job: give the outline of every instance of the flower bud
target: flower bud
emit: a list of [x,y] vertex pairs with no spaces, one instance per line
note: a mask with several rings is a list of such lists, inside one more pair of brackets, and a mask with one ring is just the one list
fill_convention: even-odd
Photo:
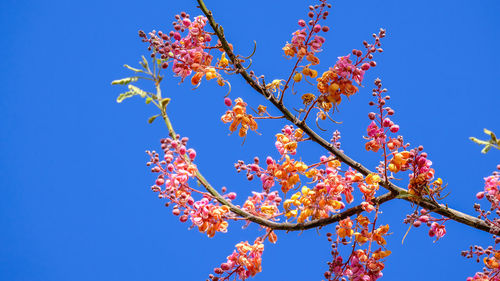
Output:
[[266,163],[267,165],[271,165],[275,162],[273,160],[269,155],[266,159]]
[[479,199],[480,199],[484,198],[485,194],[484,192],[479,192],[476,194],[476,198]]
[[296,73],[293,78],[295,82],[300,82],[302,79],[302,74],[300,73]]
[[230,267],[228,263],[222,263],[221,265],[221,269],[225,271],[229,270],[230,268]]
[[429,217],[425,215],[421,216],[420,216],[418,220],[421,222],[425,223],[429,221]]
[[389,118],[385,118],[384,120],[383,118],[382,126],[385,127],[389,127],[391,124],[391,120]]

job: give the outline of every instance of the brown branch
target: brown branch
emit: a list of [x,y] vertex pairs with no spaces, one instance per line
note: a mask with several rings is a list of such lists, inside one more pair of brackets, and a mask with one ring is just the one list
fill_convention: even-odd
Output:
[[[295,117],[284,105],[280,103],[278,99],[251,77],[231,49],[228,42],[225,37],[223,30],[215,21],[211,11],[209,11],[202,0],[197,0],[199,7],[208,19],[210,25],[221,43],[222,47],[230,59],[236,70],[254,90],[261,94],[268,100],[278,109],[282,112],[286,119],[296,126],[301,129],[315,142],[337,157],[341,161],[359,172],[365,176],[373,172],[358,162],[352,159],[339,150],[332,144],[321,137],[304,122]],[[442,215],[460,223],[468,225],[477,229],[493,233],[496,232],[485,221],[453,209],[443,205],[439,205],[425,198],[421,198],[417,201],[410,199],[406,190],[386,180],[379,184],[390,191],[394,196],[416,204],[435,213]]]

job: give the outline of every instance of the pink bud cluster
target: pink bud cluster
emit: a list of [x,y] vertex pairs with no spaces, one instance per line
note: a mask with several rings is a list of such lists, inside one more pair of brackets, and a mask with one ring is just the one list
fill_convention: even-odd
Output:
[[[152,52],[151,57],[159,57],[162,61],[162,68],[167,68],[169,65],[168,59],[173,59],[173,72],[183,80],[193,72],[204,72],[210,65],[213,57],[204,50],[210,47],[208,46],[212,36],[204,29],[207,22],[207,18],[203,16],[199,16],[191,20],[189,15],[183,12],[175,17],[176,21],[173,22],[174,30],[167,33],[160,31],[153,31],[147,34],[143,31],[139,31],[139,35],[143,42],[147,42],[150,44],[148,48]],[[188,29],[188,33],[183,38],[180,34]]]
[[291,43],[287,43],[283,49],[286,55],[290,57],[296,56],[301,59],[304,57],[314,65],[318,64],[319,60],[315,57],[315,53],[321,52],[321,48],[325,41],[324,37],[317,35],[321,32],[329,32],[329,26],[321,26],[319,23],[320,19],[326,19],[329,13],[325,9],[331,7],[331,5],[326,3],[326,0],[321,0],[321,4],[309,7],[310,11],[308,13],[308,17],[311,19],[307,22],[301,18],[298,22],[298,25],[302,28],[292,33]]
[[[196,157],[195,149],[186,149],[188,138],[185,137],[179,140],[179,136],[174,140],[170,138],[161,140],[161,147],[164,153],[162,160],[156,151],[147,151],[150,159],[146,166],[152,166],[151,171],[158,174],[155,184],[151,188],[154,192],[158,192],[160,198],[168,199],[167,206],[173,205],[172,213],[182,222],[192,221],[193,227],[197,226],[200,232],[206,233],[209,237],[213,237],[216,232],[226,232],[228,224],[226,220],[231,216],[227,206],[222,206],[218,203],[207,193],[201,192],[190,186],[189,179],[196,179],[197,168],[192,162]],[[192,197],[193,193],[200,193],[202,196],[201,200],[197,201]]]
[[[476,257],[476,261],[479,262],[481,257],[485,256],[482,260],[485,266],[482,272],[478,272],[472,277],[467,278],[467,281],[480,281],[487,280],[500,281],[500,253],[497,249],[500,242],[500,237],[497,236],[500,231],[500,171],[495,171],[489,176],[484,178],[485,182],[483,191],[479,192],[476,196],[478,200],[485,199],[490,203],[487,210],[482,209],[479,203],[474,204],[474,209],[479,213],[477,217],[485,222],[490,228],[490,233],[498,234],[493,236],[494,246],[489,246],[485,249],[479,246],[470,247],[469,251],[463,251],[462,254],[464,257],[471,258]],[[500,165],[498,165],[496,169],[500,170]]]
[[338,61],[336,63],[333,68],[334,72],[338,74],[341,77],[345,79],[351,79],[351,78],[359,84],[362,82],[365,71],[365,70],[369,70],[370,66],[368,63],[362,64],[364,65],[360,68],[356,67],[350,59],[350,55],[339,57],[338,56]]
[[386,37],[386,31],[381,28],[378,34],[373,34],[375,41],[371,44],[366,41],[363,41],[363,44],[366,49],[365,54],[361,50],[353,49],[352,54],[357,58],[354,62],[350,60],[350,55],[339,57],[339,59],[334,67],[335,72],[343,78],[352,79],[359,84],[361,84],[365,72],[371,67],[375,67],[376,63],[373,59],[374,55],[373,54],[377,52],[383,52],[383,48],[380,48],[381,44],[380,39]]
[[341,140],[340,142],[341,136],[341,135],[340,131],[336,130],[335,130],[330,141],[337,149],[340,149],[341,145]]
[[241,280],[245,280],[256,275],[258,273],[262,271],[262,256],[264,249],[263,239],[259,237],[255,241],[253,245],[250,245],[247,241],[238,243],[236,246],[236,250],[228,257],[226,262],[221,264],[220,267],[214,269],[214,273],[219,276],[209,275],[210,281],[223,281],[228,280],[233,275]]
[[431,237],[435,237],[436,241],[443,237],[446,233],[446,229],[444,223],[450,219],[444,218],[439,219],[432,217],[429,211],[421,208],[420,212],[416,211],[412,214],[407,216],[404,221],[405,224],[411,223],[415,227],[419,227],[424,223],[429,229],[428,235]]
[[466,279],[468,281],[500,281],[500,251],[497,250],[498,246],[500,243],[500,237],[493,235],[494,242],[494,246],[489,246],[486,248],[476,245],[470,247],[469,251],[462,251],[461,255],[467,258],[475,258],[476,262],[484,261],[483,262],[485,266],[482,272],[476,272],[475,275]]
[[395,113],[393,109],[387,106],[385,106],[387,101],[391,99],[389,95],[382,95],[387,92],[387,89],[382,89],[382,85],[381,80],[377,78],[375,81],[376,88],[374,88],[372,94],[375,98],[377,102],[370,101],[368,105],[377,107],[377,113],[371,111],[368,115],[369,119],[372,120],[367,129],[368,138],[370,141],[365,144],[365,150],[377,152],[381,148],[385,149],[386,143],[392,151],[402,146],[402,142],[391,138],[387,142],[387,136],[388,132],[395,133],[399,132],[399,126],[393,122],[390,118]]
[[484,191],[478,192],[476,196],[479,200],[480,199],[486,198],[489,202],[491,205],[491,209],[494,210],[500,210],[500,173],[495,171],[493,174],[483,179],[485,180]]
[[[185,157],[187,156],[191,161],[195,159],[197,153],[192,149],[187,149],[186,146],[188,138],[183,138],[181,141],[168,138],[161,140],[161,144],[164,154],[163,159],[160,160],[159,155],[156,151],[146,151],[150,157],[150,161],[146,164],[149,166],[153,166],[151,171],[158,174],[155,184],[151,187],[153,191],[158,192],[160,198],[166,198],[174,201],[180,198],[185,200],[179,202],[184,208],[186,205],[191,205],[195,202],[190,196],[191,190],[189,187],[188,180],[195,177],[196,166],[190,162],[186,161]],[[186,194],[188,195],[179,197],[179,194]]]
[[409,160],[413,173],[409,174],[410,182],[407,189],[414,190],[419,195],[433,195],[427,191],[421,189],[424,187],[428,187],[432,179],[434,179],[435,172],[433,168],[431,168],[432,164],[432,161],[428,159],[428,156],[426,152],[422,152],[424,146],[419,146],[418,148],[410,150],[410,158]]
[[[486,199],[489,203],[489,210],[483,210],[478,203],[474,204],[474,209],[479,213],[478,218],[483,219],[490,227],[492,233],[500,233],[500,171],[494,171],[491,175],[485,178],[484,190],[476,194],[477,199]],[[496,215],[495,217],[491,217],[492,213]],[[500,170],[500,164],[497,168]]]

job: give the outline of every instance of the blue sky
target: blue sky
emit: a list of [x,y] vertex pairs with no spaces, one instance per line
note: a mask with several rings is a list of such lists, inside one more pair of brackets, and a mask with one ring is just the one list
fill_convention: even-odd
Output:
[[[136,1],[24,1],[2,0],[0,4],[0,50],[2,70],[0,77],[0,187],[0,280],[48,280],[202,280],[231,253],[235,244],[242,240],[253,240],[258,233],[256,228],[241,230],[241,224],[231,224],[229,233],[210,239],[180,223],[149,189],[154,180],[147,167],[145,149],[159,149],[159,139],[168,135],[161,123],[148,125],[146,120],[156,112],[137,98],[116,105],[115,98],[122,89],[110,86],[110,81],[128,75],[122,64],[136,65],[147,49],[137,36],[137,30],[168,30],[174,14],[184,10],[193,16],[199,14],[194,1],[156,1],[140,4]],[[496,54],[500,41],[500,3],[492,1],[336,1],[326,24],[331,27],[321,58],[324,69],[334,64],[337,57],[349,53],[381,27],[388,29],[383,43],[384,53],[377,57],[378,66],[366,74],[366,87],[344,105],[336,120],[344,121],[342,125],[329,124],[328,130],[341,130],[344,150],[353,158],[373,168],[378,159],[363,149],[371,81],[380,76],[392,97],[390,104],[397,111],[394,119],[401,127],[400,133],[412,144],[424,146],[439,176],[448,183],[451,194],[446,200],[453,207],[471,213],[475,193],[482,188],[483,178],[491,173],[499,162],[499,151],[481,155],[479,147],[468,140],[469,136],[483,137],[483,127],[499,132],[498,111],[500,100],[498,88],[500,57]],[[227,92],[207,82],[196,91],[174,79],[167,79],[163,89],[173,100],[168,110],[178,132],[191,138],[190,145],[198,151],[198,166],[215,186],[227,186],[244,198],[257,186],[234,172],[233,163],[240,159],[250,161],[255,156],[275,155],[273,135],[284,124],[278,120],[260,123],[261,136],[251,133],[243,147],[238,136],[228,136],[227,127],[219,121],[225,109],[222,99]],[[490,238],[486,233],[450,222],[446,237],[435,244],[421,228],[411,232],[402,246],[401,240],[407,228],[400,222],[411,209],[406,202],[392,202],[383,206],[383,223],[390,223],[392,232],[387,245],[393,252],[386,264],[384,280],[463,280],[482,267],[458,254],[472,244],[488,245]],[[251,52],[253,39],[259,44],[252,68],[270,79],[282,78],[289,73],[292,63],[283,58],[281,48],[296,28],[296,21],[306,15],[308,1],[206,1],[207,6],[212,9],[237,51],[246,54]],[[325,236],[311,232],[279,234],[279,244],[265,247],[262,273],[253,280],[321,280],[330,253]],[[266,103],[237,77],[232,77],[232,97],[242,96],[253,107]],[[317,159],[323,152],[318,147],[308,146],[304,159]]]

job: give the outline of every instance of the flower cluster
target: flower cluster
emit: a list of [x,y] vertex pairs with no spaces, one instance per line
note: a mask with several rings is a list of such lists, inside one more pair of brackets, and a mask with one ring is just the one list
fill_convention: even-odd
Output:
[[361,203],[362,206],[365,211],[369,212],[373,210],[374,210],[373,203],[372,205],[372,200],[375,196],[376,191],[379,189],[379,184],[381,180],[380,176],[377,174],[372,173],[368,175],[367,175],[363,182],[358,183],[359,188],[363,195],[365,201]]
[[[300,192],[293,194],[290,199],[285,200],[284,203],[285,214],[287,218],[293,217],[297,217],[297,222],[302,223],[310,219],[317,219],[329,217],[330,212],[335,212],[345,207],[344,203],[336,199],[339,198],[332,199],[326,191],[326,189],[311,189],[306,186],[303,186]],[[294,209],[290,208],[293,206],[297,208]],[[300,209],[300,215],[297,214]]]
[[[477,200],[486,199],[489,204],[487,211],[482,209],[480,204],[476,203],[473,208],[479,213],[478,218],[483,219],[491,228],[490,233],[500,233],[500,171],[495,171],[489,176],[484,178],[485,181],[483,191],[476,194]],[[472,277],[467,278],[467,281],[486,281],[484,280],[500,281],[500,251],[497,250],[500,239],[497,235],[493,235],[494,246],[489,246],[485,249],[482,247],[476,245],[470,247],[469,251],[463,251],[462,255],[468,258],[476,257],[476,261],[479,262],[481,257],[484,256],[482,260],[485,266],[482,272],[478,272]],[[496,169],[500,170],[500,165],[498,165]]]
[[478,245],[470,246],[470,249],[467,251],[462,251],[462,256],[469,258],[474,258],[475,256],[477,262],[481,262],[481,259],[485,266],[482,272],[476,272],[473,277],[468,277],[466,281],[500,281],[500,251],[496,250],[497,246],[500,242],[500,237],[493,236],[495,246],[488,246],[486,249]]
[[329,13],[325,9],[331,7],[331,5],[326,3],[326,0],[322,0],[320,5],[313,6],[309,6],[310,12],[309,10],[308,16],[310,19],[307,25],[305,20],[301,19],[297,22],[301,29],[300,29],[292,33],[292,38],[291,43],[287,42],[283,49],[286,56],[291,58],[296,56],[300,59],[305,57],[311,64],[315,65],[319,64],[319,59],[314,55],[322,50],[321,48],[325,41],[324,37],[317,35],[321,32],[329,32],[329,26],[321,26],[318,22],[322,19],[326,19]]
[[225,221],[227,213],[229,212],[229,207],[225,205],[220,206],[212,204],[208,198],[204,198],[199,201],[195,202],[190,212],[191,220],[193,224],[197,226],[200,232],[205,233],[210,237],[214,236],[216,232],[227,232],[228,223]]
[[271,192],[252,192],[253,196],[249,197],[245,202],[242,209],[254,215],[263,217],[267,219],[274,219],[275,217],[280,215],[279,210],[279,206],[282,200],[277,191]]
[[[229,129],[231,133],[237,130],[239,125],[239,130],[238,135],[241,137],[246,137],[248,129],[255,131],[257,130],[258,126],[254,118],[251,114],[247,114],[246,109],[247,104],[240,98],[235,99],[235,106],[231,110],[227,110],[225,114],[221,117],[222,123],[231,123]],[[232,106],[232,102],[229,98],[225,98],[225,103],[228,107]]]
[[280,164],[270,159],[272,161],[265,161],[267,162],[271,162],[267,167],[266,171],[268,175],[273,176],[278,182],[281,186],[281,189],[285,194],[299,183],[300,183],[300,174],[304,174],[308,167],[304,162],[291,159],[289,155],[285,155],[284,161]]
[[[175,140],[170,138],[160,140],[164,155],[161,161],[158,153],[154,151],[147,151],[150,157],[150,161],[146,164],[152,167],[151,171],[158,174],[155,184],[151,187],[154,192],[158,192],[160,198],[168,199],[167,206],[174,204],[172,214],[179,216],[179,220],[182,222],[192,221],[193,226],[197,226],[200,232],[205,233],[210,237],[214,236],[216,232],[226,232],[228,224],[226,220],[230,217],[229,208],[216,203],[210,195],[192,188],[189,183],[189,179],[195,179],[197,170],[196,166],[192,162],[196,156],[195,150],[186,148],[188,139],[183,137],[180,141],[178,135]],[[193,192],[202,194],[203,198],[197,202],[192,196]]]
[[[222,86],[225,82],[214,66],[210,66],[214,57],[206,51],[212,47],[208,46],[212,39],[211,34],[204,29],[207,23],[207,18],[203,16],[198,16],[191,20],[190,15],[183,12],[179,15],[176,15],[173,24],[174,30],[167,33],[160,31],[152,31],[147,34],[143,31],[139,31],[139,35],[143,42],[149,43],[148,49],[152,52],[151,57],[158,58],[162,68],[167,69],[171,60],[173,64],[172,69],[175,75],[181,77],[182,81],[194,72],[191,82],[194,85],[198,85],[204,76],[208,80],[217,78],[218,84]],[[218,65],[219,68],[224,68],[229,64],[223,53]],[[183,38],[181,33],[187,30],[187,33]]]
[[303,140],[303,132],[300,128],[296,129],[288,125],[283,128],[282,132],[276,135],[277,140],[275,143],[276,148],[281,155],[288,154],[295,155],[296,153],[297,143]]
[[[265,162],[266,168],[261,167],[259,158],[254,158],[254,163],[248,164],[240,160],[234,165],[238,172],[246,171],[247,180],[252,180],[256,177],[261,180],[264,192],[261,194],[270,194],[272,187],[276,184],[280,185],[282,192],[286,193],[300,187],[301,177],[307,178],[312,187],[303,185],[299,191],[295,191],[292,196],[283,202],[284,214],[287,219],[295,219],[300,223],[311,220],[325,218],[344,209],[346,204],[352,203],[354,199],[353,193],[356,185],[363,195],[364,200],[361,204],[364,210],[369,212],[375,209],[372,200],[379,188],[380,176],[376,174],[369,174],[365,179],[361,173],[350,168],[346,171],[342,171],[340,161],[333,156],[321,156],[318,163],[309,165],[290,157],[296,153],[297,143],[302,141],[303,133],[300,129],[295,129],[291,126],[285,126],[281,133],[277,135],[276,148],[283,157],[277,161],[268,156]],[[256,210],[254,201],[259,202],[263,197],[258,193],[254,193],[254,197],[249,198],[247,202],[249,210],[265,217],[274,217],[279,213],[274,204],[266,209],[267,214],[262,214],[263,210]],[[334,141],[339,144],[340,135],[337,133],[334,137]]]
[[[354,49],[351,53],[356,57],[356,61],[352,61],[350,55],[339,57],[335,65],[323,73],[321,77],[317,78],[317,88],[321,94],[317,100],[318,105],[323,111],[327,112],[341,103],[341,95],[348,97],[358,92],[358,87],[353,85],[353,81],[360,85],[363,80],[365,72],[372,67],[376,66],[376,62],[372,60],[375,52],[382,52],[382,48],[378,48],[381,44],[379,40],[385,36],[385,30],[381,29],[378,35],[374,34],[375,42],[371,44],[363,42],[367,50],[364,55],[362,51]],[[302,74],[314,78],[317,76],[317,72],[308,65],[302,69]],[[309,104],[315,97],[311,94],[306,94],[302,96],[304,104]],[[303,76],[294,77],[295,82],[299,82]]]
[[243,280],[254,276],[262,270],[261,264],[262,260],[262,256],[264,249],[262,238],[258,237],[252,246],[247,241],[238,243],[236,246],[236,250],[228,257],[226,262],[221,264],[220,267],[214,269],[214,273],[220,276],[209,275],[211,281],[221,281],[228,280],[235,273],[239,279]]
[[382,85],[381,80],[377,78],[375,82],[376,89],[373,89],[372,95],[376,98],[376,102],[370,101],[369,106],[376,106],[379,113],[371,112],[368,114],[368,118],[373,121],[367,127],[367,139],[369,140],[365,145],[365,150],[376,152],[383,147],[384,154],[386,150],[386,144],[388,147],[390,142],[390,149],[395,151],[402,146],[402,142],[397,139],[388,139],[387,132],[396,133],[399,131],[399,126],[394,123],[389,117],[395,114],[392,108],[385,106],[390,97],[389,95],[382,96],[388,89],[382,89]]
[[409,174],[410,181],[408,187],[409,193],[416,196],[421,197],[424,195],[428,195],[434,199],[434,194],[439,195],[443,187],[443,181],[439,178],[431,184],[431,180],[434,179],[435,170],[431,168],[432,162],[427,157],[427,153],[421,152],[424,148],[420,146],[416,149],[410,150],[410,162],[411,168],[413,172]]
[[358,88],[352,84],[351,80],[342,77],[336,73],[334,69],[329,70],[324,72],[321,77],[317,79],[317,87],[319,91],[322,95],[318,98],[318,103],[321,108],[328,112],[331,108],[341,103],[341,96],[342,94],[348,97],[354,94],[358,91]]
[[[381,225],[375,229],[375,219],[373,223],[366,217],[359,215],[353,222],[350,217],[340,221],[336,228],[336,235],[337,239],[333,240],[331,232],[327,234],[329,242],[332,242],[332,252],[333,260],[328,263],[329,269],[324,275],[328,281],[339,280],[345,276],[350,280],[361,281],[375,281],[383,275],[381,271],[385,268],[384,259],[390,255],[392,252],[384,248],[386,241],[384,237],[388,235],[389,225]],[[341,255],[337,246],[352,244],[353,249],[349,257],[345,260]],[[372,242],[376,243],[380,246],[377,250],[372,250]],[[354,250],[357,246],[360,249]]]
[[429,237],[435,237],[437,242],[441,238],[446,234],[446,229],[444,223],[450,219],[444,218],[440,218],[440,219],[432,217],[429,211],[421,208],[420,213],[417,209],[416,211],[406,217],[403,222],[407,224],[411,224],[414,227],[419,227],[423,224],[430,228],[428,233]]
[[423,196],[428,196],[433,200],[440,199],[441,193],[444,187],[442,179],[439,178],[434,181],[435,169],[431,168],[432,164],[422,146],[413,149],[407,150],[409,144],[404,144],[402,135],[395,138],[388,136],[389,133],[397,133],[400,127],[392,121],[390,117],[395,114],[394,110],[386,105],[386,101],[390,100],[390,96],[386,95],[387,89],[382,89],[382,84],[380,79],[376,79],[372,95],[376,98],[376,102],[370,101],[370,106],[376,106],[378,112],[369,112],[368,117],[371,121],[367,128],[367,137],[365,137],[368,141],[365,145],[365,150],[376,152],[382,149],[383,153],[384,161],[378,169],[382,175],[388,179],[394,176],[387,176],[387,171],[393,173],[397,173],[401,171],[413,171],[409,175],[409,193],[419,198]]
[[[155,183],[152,187],[152,190],[159,193],[159,198],[167,198],[183,207],[193,205],[194,201],[191,195],[191,189],[188,182],[189,178],[194,178],[197,168],[191,161],[195,159],[197,153],[192,149],[186,149],[188,139],[184,137],[181,141],[169,138],[160,140],[164,155],[161,161],[159,155],[156,151],[146,151],[150,157],[150,161],[146,165],[153,166],[151,170],[154,173],[159,173]],[[186,155],[191,160],[187,162]]]
[[479,200],[480,199],[486,198],[489,202],[491,205],[491,209],[494,210],[500,210],[500,173],[498,172],[494,172],[493,174],[483,179],[485,180],[484,191],[478,192],[476,196]]

